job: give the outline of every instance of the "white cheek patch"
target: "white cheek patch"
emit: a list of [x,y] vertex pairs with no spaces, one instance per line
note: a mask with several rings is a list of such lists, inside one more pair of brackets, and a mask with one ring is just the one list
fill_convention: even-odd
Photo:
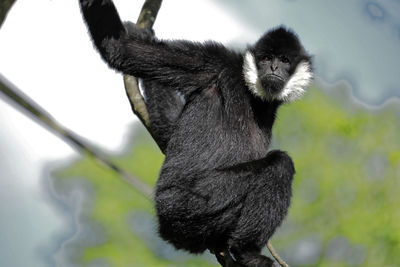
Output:
[[259,97],[264,100],[268,99],[268,97],[265,91],[262,87],[260,81],[258,77],[258,73],[254,56],[253,55],[250,51],[247,51],[244,57],[243,69],[243,73],[246,85],[247,85],[250,90],[255,96]]
[[276,96],[274,98],[285,102],[289,102],[294,101],[298,99],[305,93],[306,89],[310,84],[313,79],[313,72],[312,74],[310,63],[306,61],[301,61],[297,66],[294,73],[286,84],[281,92]]
[[244,57],[243,70],[244,79],[246,84],[251,92],[256,96],[264,100],[273,99],[280,100],[285,102],[289,102],[294,101],[298,99],[305,93],[306,89],[310,84],[313,78],[311,67],[309,62],[305,61],[300,62],[296,68],[294,73],[284,87],[282,91],[278,94],[269,96],[266,92],[262,87],[260,81],[258,77],[258,73],[254,56],[250,51],[247,51]]

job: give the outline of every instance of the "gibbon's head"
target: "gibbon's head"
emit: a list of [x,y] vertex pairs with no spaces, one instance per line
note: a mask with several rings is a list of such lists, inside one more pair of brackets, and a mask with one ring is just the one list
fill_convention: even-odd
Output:
[[265,100],[279,100],[285,102],[293,101],[301,97],[311,82],[313,78],[311,59],[304,49],[295,33],[283,27],[279,27],[268,32],[261,37],[255,44],[247,50],[244,56],[243,73],[246,84],[254,95]]

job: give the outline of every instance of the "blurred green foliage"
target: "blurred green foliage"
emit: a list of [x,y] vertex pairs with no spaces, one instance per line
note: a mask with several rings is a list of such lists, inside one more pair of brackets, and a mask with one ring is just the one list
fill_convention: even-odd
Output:
[[[330,267],[349,266],[400,266],[400,137],[399,105],[387,105],[381,110],[369,110],[352,101],[346,89],[338,87],[325,92],[314,87],[301,101],[284,106],[280,109],[274,131],[273,146],[286,151],[294,158],[297,172],[294,183],[294,194],[288,218],[273,238],[273,242],[293,266],[326,266]],[[85,247],[80,255],[75,258],[77,266],[89,266],[91,262],[100,258],[110,266],[219,266],[209,260],[194,256],[175,261],[165,258],[154,256],[158,253],[131,229],[128,222],[128,215],[135,211],[141,211],[154,215],[153,204],[109,170],[100,167],[90,159],[83,159],[60,171],[55,176],[53,184],[58,191],[63,187],[63,181],[74,179],[83,179],[89,181],[92,186],[91,203],[83,212],[86,219],[94,222],[101,227],[105,240],[95,245]],[[154,186],[163,157],[147,134],[136,129],[132,138],[133,143],[128,153],[120,157],[115,157],[115,161],[128,171]],[[300,259],[292,256],[305,248],[298,241],[311,239],[318,245],[312,258],[307,253],[299,254]]]
[[[320,259],[314,266],[400,266],[400,211],[399,207],[400,199],[400,125],[398,103],[390,105],[383,109],[372,111],[350,101],[346,89],[335,88],[336,92],[328,97],[321,91],[314,88],[303,100],[281,109],[275,130],[278,147],[289,152],[295,160],[297,172],[294,185],[294,195],[288,220],[298,225],[290,233],[285,244],[313,233],[317,234],[322,242],[322,251]],[[351,250],[334,261],[327,260],[328,256],[325,250],[334,237],[345,237],[352,247],[361,247],[361,255],[352,255]],[[355,263],[353,257],[362,257]]]

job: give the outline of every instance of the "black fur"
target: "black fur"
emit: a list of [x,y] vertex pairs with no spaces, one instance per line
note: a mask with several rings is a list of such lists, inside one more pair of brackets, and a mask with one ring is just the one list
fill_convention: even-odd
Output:
[[[232,51],[215,42],[208,42],[203,44],[184,41],[163,41],[156,39],[151,31],[139,30],[131,23],[123,25],[111,0],[81,0],[81,9],[96,47],[106,62],[115,70],[141,78],[145,88],[145,96],[153,129],[166,156],[156,187],[155,199],[160,235],[179,249],[184,249],[194,253],[200,253],[207,249],[214,251],[230,251],[237,260],[246,266],[270,266],[272,261],[259,253],[286,215],[290,202],[292,181],[295,170],[291,158],[284,152],[276,150],[268,152],[272,126],[281,101],[256,98],[248,89],[243,78],[243,54]],[[274,48],[274,42],[268,34],[249,50],[255,52],[256,58],[262,57],[261,50]],[[288,45],[285,41],[279,41],[279,47],[290,47],[292,53],[303,54],[301,46],[296,37]]]

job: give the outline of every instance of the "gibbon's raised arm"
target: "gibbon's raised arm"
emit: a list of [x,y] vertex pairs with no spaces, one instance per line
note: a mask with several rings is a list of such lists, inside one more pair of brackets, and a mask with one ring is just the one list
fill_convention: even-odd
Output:
[[[105,61],[113,68],[123,73],[135,76],[140,78],[151,79],[155,81],[177,87],[184,85],[185,88],[196,87],[206,84],[221,68],[222,61],[218,59],[219,55],[213,56],[213,51],[225,50],[222,45],[214,43],[203,44],[184,41],[162,41],[155,38],[151,30],[147,30],[137,29],[134,23],[122,23],[113,2],[109,0],[80,0],[80,6],[91,36],[96,47]],[[216,62],[221,62],[221,64],[216,64]]]

